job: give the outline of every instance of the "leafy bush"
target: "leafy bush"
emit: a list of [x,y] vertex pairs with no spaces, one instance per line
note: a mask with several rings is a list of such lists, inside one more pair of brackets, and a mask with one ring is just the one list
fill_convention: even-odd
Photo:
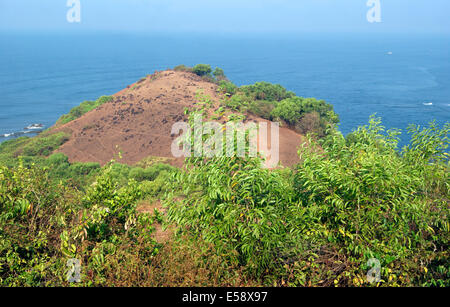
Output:
[[176,66],[173,70],[176,71],[191,72],[196,74],[201,77],[204,81],[213,83],[217,83],[221,81],[228,81],[223,70],[223,69],[216,67],[213,72],[211,65],[205,64],[198,64],[193,67],[193,68],[185,66],[186,65],[180,65]]
[[64,204],[65,190],[64,186],[55,186],[50,184],[47,173],[35,168],[29,169],[20,164],[16,169],[12,170],[0,166],[0,285],[17,286],[30,285],[43,285],[42,281],[54,279],[54,270],[61,272],[62,265],[59,269],[54,267],[57,261],[54,257],[57,249],[55,245],[55,230],[49,225],[58,223],[56,217],[63,214],[67,208]]
[[90,175],[95,171],[99,169],[100,167],[99,163],[93,162],[88,162],[86,163],[73,163],[70,167],[70,172],[73,174],[72,177],[82,177]]
[[143,181],[140,186],[140,188],[144,197],[147,198],[163,197],[165,193],[169,192],[170,188],[169,182],[173,173],[168,171],[161,171],[153,181]]
[[266,82],[258,82],[253,85],[242,86],[240,89],[244,94],[250,97],[255,100],[280,101],[284,99],[295,97],[294,93],[286,90],[285,88],[278,84],[273,84]]
[[69,184],[81,188],[89,182],[93,176],[97,174],[101,166],[97,163],[70,163],[67,156],[62,153],[58,153],[52,154],[57,148],[68,140],[68,135],[63,132],[52,134],[44,133],[33,138],[24,137],[8,141],[0,144],[0,165],[12,167],[17,167],[21,162],[25,167],[30,167],[34,164],[49,170],[49,180],[56,182],[62,181],[65,184]]
[[70,139],[67,134],[62,132],[51,135],[35,138],[31,138],[29,143],[22,147],[22,155],[27,156],[48,156],[56,149]]
[[271,113],[274,117],[284,121],[290,125],[294,125],[298,119],[300,119],[304,112],[302,106],[303,99],[299,97],[297,97],[290,99],[286,99],[277,104]]
[[17,165],[18,161],[17,157],[21,154],[20,153],[22,147],[30,142],[30,138],[28,137],[18,137],[20,138],[8,140],[1,143],[0,144],[0,160],[2,165],[9,166]]
[[[383,281],[394,285],[421,284],[427,279],[435,284],[448,285],[449,270],[441,263],[448,255],[446,248],[449,239],[448,214],[448,156],[438,150],[438,146],[448,147],[449,124],[442,130],[437,129],[413,130],[413,146],[408,146],[403,155],[399,155],[396,151],[398,140],[396,130],[388,131],[386,135],[379,119],[372,117],[369,126],[361,127],[345,139],[337,132],[320,142],[323,152],[315,150],[315,141],[309,140],[313,146],[303,146],[300,151],[302,161],[295,176],[295,187],[304,205],[319,222],[322,238],[342,252],[363,270],[371,257],[381,261]],[[424,152],[433,152],[447,162],[441,163]],[[365,278],[361,275],[356,274],[354,284],[359,285]],[[410,156],[420,156],[425,159],[415,160]]]
[[249,105],[252,101],[246,96],[241,93],[238,93],[226,99],[222,102],[224,104],[223,105],[229,108],[234,111],[246,112],[248,109]]
[[139,167],[134,167],[124,164],[116,163],[112,163],[111,165],[103,168],[103,171],[107,170],[115,179],[118,183],[125,184],[129,179],[133,179],[138,182],[147,181],[152,181],[156,179],[160,173],[165,172],[172,172],[176,169],[171,166],[166,164],[160,163],[153,164],[145,168]]
[[219,81],[223,81],[227,80],[226,76],[223,69],[222,69],[218,67],[216,67],[214,71],[212,73],[216,80]]
[[224,80],[220,80],[219,82],[219,86],[218,91],[222,93],[226,94],[230,96],[234,95],[237,92],[238,88],[236,85],[229,81]]
[[[314,132],[320,136],[325,136],[328,125],[333,125],[339,122],[338,116],[333,112],[333,106],[322,100],[318,100],[311,98],[294,97],[292,98],[285,99],[279,102],[271,112],[272,117],[286,122],[292,127],[296,128],[302,133]],[[313,128],[316,130],[308,130]]]
[[297,122],[295,125],[295,129],[301,133],[306,135],[308,133],[313,132],[320,136],[324,136],[325,135],[325,131],[327,127],[326,125],[327,123],[322,119],[321,118],[318,112],[314,111],[313,112],[307,113],[302,116]]
[[410,127],[413,142],[400,153],[396,150],[398,142],[398,130],[384,131],[379,119],[371,118],[369,126],[363,126],[346,138],[336,131],[319,141],[311,139],[299,149],[301,161],[293,175],[289,170],[262,170],[258,159],[218,158],[205,160],[200,158],[190,160],[186,171],[175,176],[168,203],[170,221],[180,226],[180,234],[212,243],[218,255],[224,256],[228,263],[243,268],[249,278],[261,278],[266,285],[278,284],[281,278],[289,285],[305,285],[312,284],[358,286],[367,284],[368,260],[375,258],[381,262],[381,282],[390,285],[431,285],[448,286],[450,273],[445,264],[448,257],[449,229],[448,202],[449,196],[448,143],[449,123],[441,130],[434,124],[427,128]]
[[206,76],[211,74],[212,70],[211,66],[206,64],[198,64],[193,67],[193,72],[198,75],[201,76]]
[[239,112],[246,113],[251,113],[268,120],[278,120],[286,122],[292,128],[303,134],[312,132],[321,137],[325,136],[329,127],[333,127],[339,120],[338,116],[334,113],[332,105],[329,104],[322,100],[317,100],[313,98],[306,98],[298,97],[292,92],[288,91],[280,85],[263,82],[259,82],[252,85],[243,86],[239,88],[232,83],[227,81],[220,81],[218,91],[227,95],[222,101],[222,105]]
[[171,166],[166,164],[159,163],[145,169],[138,167],[131,169],[130,174],[129,172],[129,177],[134,179],[139,182],[144,181],[152,181],[156,179],[161,172],[167,172],[174,171],[174,167]]
[[211,75],[210,74],[202,76],[202,80],[206,82],[215,83],[216,83],[216,81],[214,77]]
[[[108,172],[97,178],[96,183],[88,189],[85,195],[49,180],[49,173],[41,168],[35,167],[27,168],[21,164],[12,169],[0,166],[0,286],[32,286],[69,285],[66,278],[67,272],[67,260],[73,258],[81,260],[83,265],[82,278],[82,286],[106,285],[108,276],[111,281],[118,266],[125,262],[128,266],[149,267],[149,261],[158,251],[158,244],[151,238],[153,219],[149,214],[137,214],[135,207],[140,195],[137,183],[132,181],[123,186],[119,186]],[[53,156],[51,162],[64,162],[64,156]]]
[[0,144],[0,164],[7,166],[17,166],[19,161],[17,157],[22,156],[22,162],[26,165],[30,165],[33,163],[41,163],[44,159],[44,157],[48,156],[55,150],[69,139],[69,135],[63,132],[52,134],[44,133],[32,138],[26,137],[22,137],[15,139],[6,141]]
[[184,65],[179,65],[175,67],[174,66],[174,71],[192,72],[194,70],[190,67],[188,67]]
[[70,184],[75,186],[80,189],[81,189],[93,180],[93,177],[99,174],[101,168],[99,163],[94,163],[90,162],[86,163],[70,163],[67,156],[62,153],[55,153],[39,164],[49,169],[50,179],[57,181],[61,181],[66,184]]
[[288,230],[285,225],[286,211],[286,205],[290,203],[292,194],[288,185],[278,173],[261,168],[258,160],[249,161],[235,158],[218,158],[192,166],[190,172],[176,175],[175,186],[181,186],[182,200],[172,203],[169,210],[169,218],[178,225],[187,227],[194,236],[198,236],[207,242],[213,243],[218,253],[226,256],[230,263],[246,266],[252,273],[259,275],[279,264],[276,260],[279,249],[284,243]]

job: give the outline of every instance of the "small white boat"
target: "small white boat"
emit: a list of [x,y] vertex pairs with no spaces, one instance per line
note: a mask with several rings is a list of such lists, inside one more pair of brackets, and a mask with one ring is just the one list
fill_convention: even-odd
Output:
[[394,52],[390,51],[386,53],[389,55],[392,55],[393,53]]
[[422,104],[425,106],[430,106],[434,104],[431,102],[427,102]]

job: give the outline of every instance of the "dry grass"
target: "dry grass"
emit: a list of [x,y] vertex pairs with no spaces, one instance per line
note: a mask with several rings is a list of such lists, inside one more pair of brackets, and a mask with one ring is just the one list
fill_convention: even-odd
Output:
[[[142,257],[141,253],[133,254],[123,250],[118,252],[108,263],[107,267],[103,273],[107,282],[108,286],[133,287],[137,286],[142,287],[231,287],[259,286],[257,282],[245,279],[242,269],[228,266],[225,261],[216,255],[213,251],[211,247],[199,242],[193,243],[187,238],[182,238],[178,239],[171,239],[162,247],[156,256],[149,258]],[[95,279],[94,272],[88,272],[89,279]],[[139,249],[135,245],[134,250]],[[126,266],[122,265],[126,262]]]

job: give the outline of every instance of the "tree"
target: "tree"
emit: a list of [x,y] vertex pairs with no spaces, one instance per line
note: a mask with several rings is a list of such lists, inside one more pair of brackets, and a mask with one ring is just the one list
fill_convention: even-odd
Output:
[[206,64],[199,64],[195,66],[194,65],[193,72],[196,74],[200,76],[205,76],[211,74],[212,70],[210,65]]
[[216,80],[220,81],[225,80],[227,79],[225,75],[224,70],[218,67],[217,66],[213,72],[214,77],[215,75]]

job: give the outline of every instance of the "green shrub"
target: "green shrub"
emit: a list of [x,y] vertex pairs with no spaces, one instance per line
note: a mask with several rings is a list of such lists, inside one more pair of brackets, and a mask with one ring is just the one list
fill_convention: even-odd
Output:
[[[129,268],[135,266],[149,272],[151,260],[158,252],[158,245],[152,237],[154,217],[144,213],[137,215],[135,208],[140,195],[137,183],[131,181],[121,188],[108,171],[96,179],[96,183],[87,190],[85,195],[50,180],[48,172],[41,168],[33,166],[29,168],[20,165],[11,169],[0,166],[0,286],[69,286],[67,279],[67,261],[74,258],[82,261],[81,286],[111,285],[111,281],[116,278],[125,284],[125,277],[115,277],[118,267],[125,265]],[[65,163],[65,156],[55,155],[50,158],[52,163]]]
[[56,231],[57,218],[65,213],[68,207],[63,200],[65,187],[52,185],[48,179],[48,174],[40,169],[34,168],[29,169],[20,164],[15,170],[0,166],[0,286],[43,286],[49,281],[58,281],[57,275],[63,276],[64,270],[63,263],[53,238],[58,235],[59,227]]
[[[83,262],[81,286],[189,285],[327,286],[450,286],[449,255],[450,223],[449,122],[442,129],[434,122],[427,127],[410,125],[411,142],[402,149],[398,150],[399,130],[385,130],[379,118],[371,117],[369,125],[360,127],[345,137],[332,127],[339,121],[331,106],[321,100],[297,97],[279,86],[261,82],[240,89],[223,79],[219,84],[219,90],[227,94],[222,104],[236,111],[229,119],[241,119],[241,112],[249,112],[265,118],[282,120],[303,133],[314,132],[324,137],[318,139],[311,135],[299,148],[300,163],[293,169],[263,169],[261,159],[228,157],[207,159],[203,157],[187,159],[185,168],[179,170],[165,164],[169,159],[149,157],[134,166],[112,162],[103,167],[96,163],[73,163],[62,153],[51,154],[69,137],[65,133],[49,134],[45,132],[34,138],[23,137],[0,144],[0,286],[66,286],[67,260],[75,258]],[[156,242],[155,236],[162,228],[154,222],[170,222],[175,235],[164,244]],[[381,282],[369,284],[366,275],[374,258],[380,261]],[[154,215],[136,210],[139,205],[167,204],[167,217],[158,210]],[[212,106],[212,100],[199,92],[197,96],[202,111]],[[87,104],[70,114],[75,117],[94,105]],[[223,105],[218,111],[218,116],[225,114]],[[205,78],[213,78],[208,71]]]
[[54,165],[58,165],[69,164],[69,162],[68,158],[65,154],[61,153],[55,153],[48,157],[47,162],[49,164]]
[[201,76],[206,76],[211,74],[212,70],[211,66],[206,64],[198,64],[193,67],[193,72],[198,75]]
[[22,155],[29,156],[48,156],[56,149],[70,139],[67,134],[63,132],[58,133],[47,136],[44,136],[32,138],[30,140],[22,149]]
[[202,75],[202,80],[206,82],[215,83],[216,83],[216,81],[213,76],[209,75],[204,75],[203,77]]
[[273,84],[266,82],[258,82],[253,85],[241,86],[240,90],[248,96],[255,100],[280,101],[284,99],[295,97],[294,93],[286,90],[285,88],[278,84]]
[[19,162],[18,157],[22,155],[22,163],[27,166],[31,165],[33,163],[42,163],[45,157],[50,155],[55,150],[69,139],[69,135],[63,132],[49,135],[47,132],[32,138],[26,137],[22,137],[15,139],[6,141],[0,144],[0,165],[10,166],[17,166]]
[[241,93],[238,93],[228,98],[225,98],[222,102],[223,105],[235,111],[246,112],[251,102],[251,100],[246,96]]
[[146,180],[148,181],[152,181],[156,179],[161,172],[165,171],[169,172],[174,170],[175,169],[171,166],[166,164],[159,163],[145,169],[138,167],[131,169],[130,174],[129,172],[129,177],[134,179],[139,182]]
[[236,85],[229,81],[224,80],[220,80],[219,82],[219,86],[218,91],[222,93],[226,94],[230,96],[234,95],[237,92],[238,88]]
[[328,128],[332,127],[339,122],[338,116],[334,113],[332,105],[328,104],[322,100],[317,100],[313,98],[306,98],[298,97],[292,92],[287,91],[286,89],[279,85],[266,82],[259,82],[252,85],[243,86],[239,88],[230,82],[223,80],[219,82],[218,91],[227,95],[223,100],[221,104],[231,109],[244,113],[248,112],[268,120],[278,120],[286,122],[290,127],[303,134],[312,132],[321,137],[325,136]]
[[[392,284],[420,284],[427,279],[441,285],[448,284],[449,270],[442,266],[442,260],[449,255],[445,247],[449,242],[448,211],[448,155],[444,163],[438,162],[430,156],[423,155],[424,152],[434,152],[444,159],[446,155],[436,150],[439,146],[448,147],[446,136],[450,130],[450,124],[442,130],[436,128],[423,134],[414,129],[413,142],[414,146],[409,146],[402,156],[396,150],[398,139],[396,130],[389,131],[385,134],[380,119],[371,118],[369,126],[360,127],[345,139],[340,133],[334,133],[320,142],[323,152],[315,149],[318,144],[311,140],[310,146],[304,146],[299,150],[302,162],[298,167],[295,177],[295,187],[305,206],[320,224],[321,234],[324,240],[358,264],[361,271],[365,270],[367,261],[371,258],[377,258],[381,263],[383,280]],[[353,284],[358,285],[364,277],[362,273]],[[419,160],[409,159],[417,155],[425,158]],[[419,265],[417,257],[421,259]]]
[[195,236],[213,244],[219,255],[225,255],[230,263],[244,266],[248,269],[250,274],[258,276],[280,265],[277,258],[279,250],[286,242],[288,231],[285,223],[287,216],[286,205],[292,201],[292,190],[280,174],[261,168],[259,160],[245,160],[234,158],[219,158],[210,160],[205,163],[194,164],[188,173],[181,173],[176,178],[174,187],[180,187],[182,195],[182,200],[172,202],[169,209],[169,219],[178,225],[189,227],[189,231]]
[[18,157],[20,153],[20,149],[30,141],[30,137],[19,137],[19,138],[8,140],[1,143],[0,144],[0,164],[4,165],[5,166],[10,166],[17,165],[18,161],[17,157]]
[[77,162],[73,164],[69,162],[68,157],[62,153],[55,153],[50,156],[46,159],[41,160],[36,164],[48,170],[49,174],[49,180],[56,182],[62,182],[62,183],[74,186],[82,190],[88,183],[92,181],[94,176],[98,174],[100,170],[100,166],[99,163],[81,163]]
[[369,260],[374,258],[380,260],[382,285],[429,285],[448,286],[450,278],[447,262],[450,233],[448,201],[449,197],[448,141],[449,123],[441,130],[434,124],[424,130],[411,126],[412,142],[401,152],[397,152],[398,130],[390,130],[385,133],[379,119],[371,118],[369,126],[363,126],[346,138],[336,131],[319,141],[310,138],[299,150],[301,161],[294,174],[287,170],[263,170],[258,159],[221,158],[207,159],[190,159],[186,170],[176,175],[168,200],[170,221],[180,226],[180,233],[192,236],[193,240],[203,240],[212,243],[217,253],[226,259],[227,263],[242,267],[249,278],[261,278],[266,285],[278,284],[280,280],[292,286],[317,284],[355,286],[370,285],[366,278]]
[[318,100],[311,98],[294,97],[292,98],[285,99],[276,104],[270,114],[272,118],[284,121],[297,130],[302,133],[314,132],[320,136],[324,136],[329,125],[333,126],[335,124],[339,122],[338,116],[333,112],[333,106],[322,100]]
[[111,165],[105,165],[102,169],[102,173],[107,172],[108,172],[109,175],[115,179],[115,182],[117,182],[121,185],[123,185],[127,183],[129,178],[130,170],[131,172],[132,167],[128,165],[114,162],[115,163],[111,163]]
[[170,192],[170,187],[169,183],[173,172],[163,171],[158,174],[158,176],[152,181],[143,181],[140,186],[140,190],[142,191],[142,195],[146,198],[151,198],[160,197],[162,198],[164,193]]
[[222,69],[218,67],[216,67],[214,71],[212,73],[216,80],[218,81],[222,81],[227,80],[226,76],[223,69]]
[[277,104],[275,108],[272,110],[271,115],[275,118],[277,118],[284,121],[290,125],[294,125],[301,117],[305,113],[302,105],[303,99],[299,97],[288,99],[283,100]]
[[100,164],[95,162],[89,162],[85,163],[73,163],[70,167],[70,171],[73,175],[73,177],[81,177],[91,175],[93,171],[94,172],[100,169]]
[[179,65],[175,67],[174,66],[174,71],[192,72],[194,70],[190,67],[188,67],[184,65]]
[[272,120],[273,119],[272,112],[275,107],[276,103],[276,102],[267,101],[263,100],[256,100],[249,103],[248,112],[268,120]]

